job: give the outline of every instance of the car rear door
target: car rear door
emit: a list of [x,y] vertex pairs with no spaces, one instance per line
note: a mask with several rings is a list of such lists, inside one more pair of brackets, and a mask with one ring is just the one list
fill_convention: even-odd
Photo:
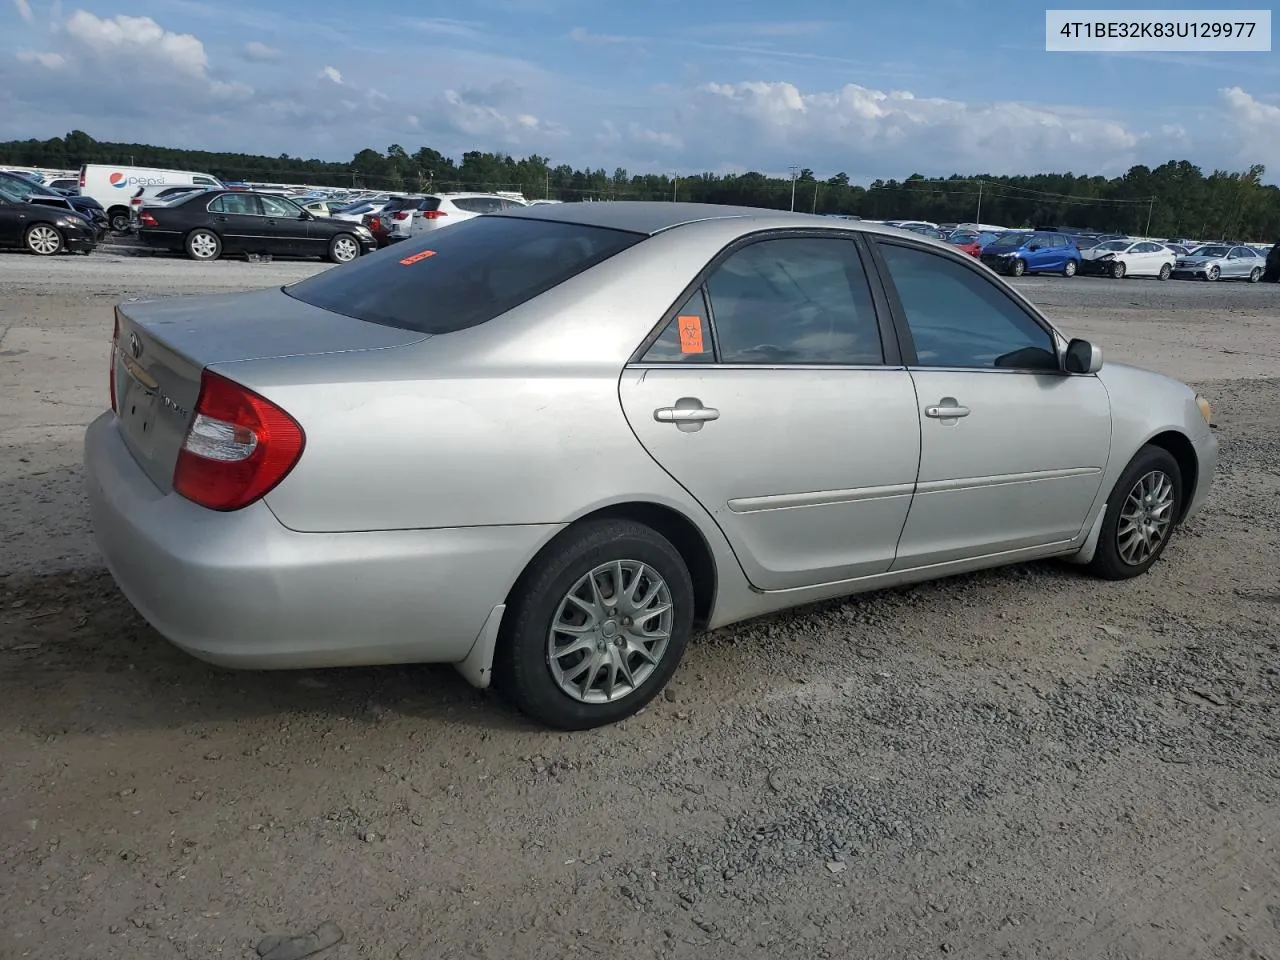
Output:
[[912,497],[918,463],[920,424],[912,381],[901,363],[882,297],[868,281],[860,245],[851,235],[788,234],[752,238],[717,258],[685,300],[678,304],[621,375],[620,398],[632,430],[654,459],[703,506],[721,527],[752,585],[762,590],[783,590],[883,573],[890,568]]
[[[266,249],[266,225],[258,195],[241,192],[228,192],[212,199],[207,206],[210,217],[210,226],[221,236],[224,252],[260,252]],[[193,198],[196,204],[200,203],[199,198]]]
[[1055,339],[1049,329],[998,282],[961,259],[887,237],[877,241],[899,326],[898,333],[922,413],[921,458],[916,491],[897,551],[894,569],[913,568],[1068,542],[1079,534],[1100,487],[1110,450],[1111,417],[1108,393],[1096,375],[1068,375],[1060,370]]

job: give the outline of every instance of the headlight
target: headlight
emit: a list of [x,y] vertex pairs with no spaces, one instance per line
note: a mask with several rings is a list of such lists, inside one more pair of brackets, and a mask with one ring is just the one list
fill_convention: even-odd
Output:
[[1211,425],[1211,407],[1208,401],[1204,396],[1197,394],[1195,398],[1196,404],[1206,423]]
[[1116,255],[1112,253],[1108,253],[1097,259],[1104,260],[1114,260]]

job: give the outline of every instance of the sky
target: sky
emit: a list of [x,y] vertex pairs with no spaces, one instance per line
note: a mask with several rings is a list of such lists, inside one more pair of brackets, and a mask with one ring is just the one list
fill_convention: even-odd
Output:
[[[638,172],[784,172],[794,163],[824,178],[841,171],[857,182],[919,174],[1068,172],[1114,176],[1137,164],[1184,158],[1208,170],[1266,164],[1268,183],[1280,180],[1280,53],[1046,53],[1044,4],[1022,0],[914,0],[911,4],[840,0],[454,0],[68,0],[0,0],[0,139],[50,138],[79,128],[100,140],[345,161],[365,146],[431,147],[455,158],[467,149],[549,157],[555,163]],[[1216,6],[1164,0],[1162,8]]]

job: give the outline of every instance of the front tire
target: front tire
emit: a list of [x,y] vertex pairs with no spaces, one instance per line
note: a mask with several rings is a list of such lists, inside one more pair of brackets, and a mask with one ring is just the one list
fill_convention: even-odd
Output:
[[1076,275],[1078,268],[1077,262],[1073,259],[1068,259],[1064,267],[1063,272],[1064,277],[1070,278]]
[[109,213],[109,221],[110,229],[117,233],[124,233],[128,231],[131,225],[131,218],[128,208],[112,208]]
[[330,242],[328,250],[328,259],[335,264],[348,263],[360,256],[361,250],[359,243],[351,234],[344,233],[334,236]]
[[526,715],[550,726],[567,730],[580,730],[617,722],[639,711],[663,688],[678,665],[692,633],[694,594],[688,567],[674,545],[651,528],[626,520],[591,521],[568,531],[536,557],[513,592],[494,661],[494,682]]
[[1126,265],[1121,261],[1116,261],[1113,266],[1111,272],[1113,279],[1124,279],[1126,272]]
[[1158,276],[1158,279],[1162,281],[1168,281],[1172,273],[1172,268],[1167,262],[1161,266]]
[[1009,271],[1012,276],[1017,277],[1022,277],[1026,272],[1026,263],[1021,259],[1014,259],[1010,266]]
[[64,239],[60,231],[49,223],[36,223],[28,227],[24,235],[24,245],[30,253],[40,256],[52,256],[60,252],[64,246]]
[[1109,580],[1129,579],[1145,573],[1161,556],[1172,535],[1182,511],[1184,487],[1179,464],[1168,451],[1148,444],[1140,449],[1121,475],[1109,497],[1096,551],[1088,569],[1097,576]]
[[1220,268],[1215,265],[1209,268],[1206,274],[1207,281],[1215,281],[1219,280],[1221,273]]
[[218,259],[222,251],[222,244],[219,237],[211,231],[204,229],[196,229],[189,234],[185,242],[185,247],[187,254],[191,259],[202,262],[210,262]]

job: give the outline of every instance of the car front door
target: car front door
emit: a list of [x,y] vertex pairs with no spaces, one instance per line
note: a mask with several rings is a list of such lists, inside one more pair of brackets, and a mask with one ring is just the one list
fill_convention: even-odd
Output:
[[621,376],[620,398],[632,430],[654,459],[706,509],[725,534],[752,585],[762,590],[782,590],[887,572],[911,502],[919,458],[920,425],[912,379],[900,363],[887,309],[876,309],[858,240],[828,236],[776,235],[750,241],[717,258],[698,287],[670,312],[654,341],[643,346]]
[[267,241],[266,252],[274,255],[289,256],[318,256],[324,253],[327,246],[327,235],[321,240],[319,230],[313,230],[314,219],[295,204],[286,199],[261,194],[258,198],[266,221],[264,235]]
[[961,260],[894,240],[880,239],[877,244],[884,263],[904,351],[922,413],[921,459],[917,488],[897,551],[894,569],[905,569],[1068,542],[1079,534],[1098,491],[1110,452],[1111,416],[1108,393],[1095,375],[1069,375],[1060,371],[1056,341],[1046,325],[1000,284]]

